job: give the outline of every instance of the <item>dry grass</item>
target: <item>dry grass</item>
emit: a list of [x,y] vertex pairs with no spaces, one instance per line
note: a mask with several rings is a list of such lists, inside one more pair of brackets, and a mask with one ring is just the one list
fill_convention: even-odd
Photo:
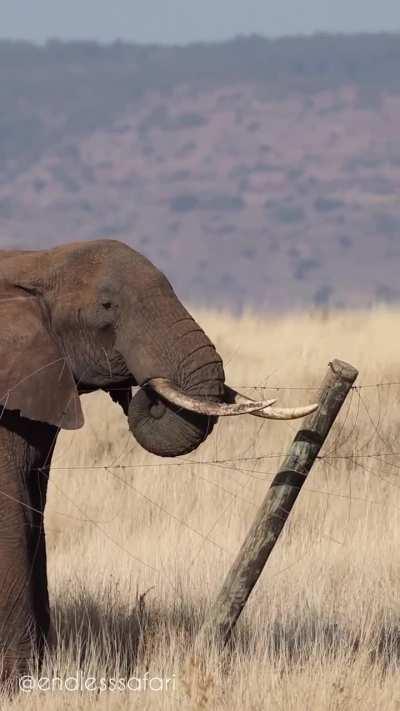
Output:
[[[253,517],[255,510],[297,427],[286,423],[266,423],[251,417],[221,421],[209,440],[195,453],[182,460],[157,460],[144,452],[132,440],[120,410],[103,395],[86,396],[86,426],[80,433],[62,433],[55,455],[47,514],[50,586],[58,643],[47,659],[43,675],[114,676],[175,676],[174,688],[164,691],[93,693],[66,692],[22,694],[10,705],[15,709],[103,708],[272,710],[400,709],[400,561],[399,476],[400,456],[347,459],[338,457],[399,450],[400,385],[353,391],[325,448],[327,458],[318,462],[238,626],[233,647],[222,655],[208,648],[201,666],[191,660],[190,646],[210,601],[214,597]],[[400,339],[396,338],[400,312],[380,310],[371,312],[289,316],[278,320],[205,313],[197,314],[224,357],[228,381],[235,385],[265,384],[268,397],[273,386],[318,386],[332,357],[345,358],[360,368],[360,384],[400,380]],[[311,401],[313,392],[283,389],[278,395],[281,404]],[[252,458],[271,453],[279,456],[258,460]]]

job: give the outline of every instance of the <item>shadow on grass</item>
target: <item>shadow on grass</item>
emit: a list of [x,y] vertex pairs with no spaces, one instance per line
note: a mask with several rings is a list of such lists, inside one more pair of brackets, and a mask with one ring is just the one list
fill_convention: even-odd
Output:
[[[183,657],[189,655],[206,610],[206,601],[196,605],[179,597],[167,606],[158,606],[148,590],[145,594],[133,593],[131,606],[119,599],[117,591],[110,587],[94,598],[82,589],[69,599],[63,598],[56,602],[53,615],[58,643],[56,650],[80,668],[95,666],[108,674],[115,674],[116,667],[120,674],[129,676],[139,669],[147,669],[152,659],[160,654],[160,649],[167,650],[167,655],[178,649]],[[322,617],[310,610],[307,614],[300,612],[297,618],[292,615],[283,620],[265,620],[265,626],[261,629],[246,618],[240,621],[223,657],[228,666],[237,654],[249,658],[261,656],[277,663],[285,659],[285,664],[294,667],[317,655],[328,660],[343,656],[350,660],[355,659],[359,650],[367,651],[372,664],[377,664],[384,670],[400,662],[400,620],[383,617],[381,622],[364,634],[356,626],[350,627]]]
[[130,676],[139,668],[146,668],[160,647],[166,645],[168,649],[173,640],[186,649],[194,639],[198,626],[199,613],[198,608],[179,599],[174,603],[165,608],[158,606],[156,602],[150,600],[151,590],[141,593],[137,592],[133,593],[131,606],[124,601],[119,601],[115,590],[110,587],[94,598],[91,594],[82,589],[68,599],[64,597],[56,601],[52,613],[55,634],[58,648],[54,651],[80,668],[86,668],[92,664],[103,670],[105,674],[115,674],[116,668],[121,676]]
[[[311,611],[306,615],[301,613],[297,619],[291,616],[284,620],[267,621],[263,633],[264,637],[263,644],[264,652],[269,659],[274,660],[285,659],[286,666],[293,667],[306,663],[311,657],[318,657],[332,660],[341,656],[347,658],[350,662],[356,658],[358,652],[362,651],[367,654],[372,664],[380,666],[383,671],[400,664],[400,619],[390,619],[382,616],[382,620],[365,633],[355,624],[353,627],[320,616]],[[229,645],[231,650],[235,649],[248,656],[259,653],[260,645],[260,630],[256,631],[253,625],[245,624],[239,626]]]

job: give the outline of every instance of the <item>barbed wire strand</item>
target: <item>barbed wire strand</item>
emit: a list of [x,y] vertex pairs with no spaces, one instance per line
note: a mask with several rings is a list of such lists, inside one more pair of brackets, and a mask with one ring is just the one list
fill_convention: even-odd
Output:
[[[61,455],[57,455],[50,470],[79,470],[84,471],[103,470],[180,526],[189,530],[201,539],[201,544],[189,563],[188,570],[190,570],[206,545],[211,545],[225,555],[232,556],[233,552],[226,549],[211,537],[217,526],[228,513],[236,502],[240,501],[252,507],[259,507],[259,503],[246,495],[246,482],[251,479],[268,482],[277,472],[259,471],[253,467],[269,460],[282,459],[286,452],[270,452],[259,455],[249,456],[249,450],[255,450],[266,422],[262,422],[257,428],[245,450],[241,455],[224,458],[217,458],[217,443],[214,459],[185,459],[177,462],[121,464],[121,459],[134,456],[136,447],[130,445],[131,434],[127,434],[125,445],[110,464],[58,465]],[[356,468],[396,489],[400,486],[381,473],[366,466],[363,460],[378,460],[381,466],[400,470],[400,465],[387,459],[400,458],[400,452],[393,448],[393,443],[382,430],[382,388],[400,387],[400,380],[352,386],[344,415],[340,418],[334,431],[334,439],[327,451],[318,455],[316,464],[321,465],[324,473],[325,466],[335,468],[340,461],[347,461]],[[245,483],[236,482],[240,488],[235,492],[197,472],[196,477],[232,498],[204,533],[199,530],[116,473],[147,468],[158,470],[164,468],[186,468],[193,467],[210,467],[224,471],[236,472],[246,477]],[[52,487],[82,515],[78,516],[55,510],[54,513],[68,519],[92,525],[114,545],[137,563],[160,576],[166,577],[164,572],[133,554],[112,537],[102,526],[113,522],[119,514],[106,521],[98,521],[88,516],[79,506],[58,484],[51,480]],[[306,485],[302,488],[305,494],[314,494],[326,496],[325,521],[332,497],[349,501],[348,527],[351,521],[351,504],[357,501],[368,505],[387,506],[400,510],[392,499],[377,500],[353,495],[351,476],[349,476],[349,494],[329,490],[327,477],[325,490]],[[345,454],[340,452],[353,438],[358,429],[361,408],[372,430],[357,450]],[[316,391],[318,387],[255,385],[240,385],[241,389]],[[377,390],[377,418],[372,412],[361,391],[373,389]],[[381,443],[383,451],[364,452],[375,439]],[[321,532],[321,536],[341,545],[345,543]],[[38,468],[43,475],[51,452],[51,448],[43,467]],[[21,501],[21,505],[38,513],[42,513]],[[279,575],[293,566],[287,566],[272,577]],[[0,495],[10,499],[10,495],[0,489]],[[96,439],[101,444],[95,430],[91,428]],[[293,564],[297,565],[305,558],[302,557]],[[172,580],[168,581],[176,591]],[[357,405],[354,411],[354,397]]]

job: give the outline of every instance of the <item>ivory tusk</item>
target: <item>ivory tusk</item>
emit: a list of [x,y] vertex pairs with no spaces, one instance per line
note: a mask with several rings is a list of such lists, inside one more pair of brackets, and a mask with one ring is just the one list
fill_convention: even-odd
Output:
[[[318,409],[319,405],[315,403],[314,404],[292,408],[275,408],[268,405],[261,409],[258,409],[250,413],[256,416],[269,419],[282,420],[288,420],[302,418]],[[239,393],[235,390],[225,385],[225,396],[227,401],[233,403],[242,404],[254,402],[253,400]]]
[[166,400],[175,405],[184,409],[201,414],[211,416],[229,416],[247,414],[255,414],[257,410],[262,411],[276,402],[276,400],[261,401],[257,402],[248,400],[231,404],[214,402],[195,398],[185,393],[175,386],[167,378],[151,378],[145,385],[151,387],[155,392]]

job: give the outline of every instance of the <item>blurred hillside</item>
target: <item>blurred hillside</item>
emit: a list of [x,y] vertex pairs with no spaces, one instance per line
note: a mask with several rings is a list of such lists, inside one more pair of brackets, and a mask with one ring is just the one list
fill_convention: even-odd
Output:
[[400,36],[398,35],[320,36],[269,41],[258,37],[241,38],[225,43],[191,45],[183,48],[51,41],[43,48],[20,42],[0,41],[0,242],[2,247],[45,247],[74,239],[91,239],[106,236],[127,241],[148,256],[167,273],[183,300],[240,309],[244,306],[273,309],[315,305],[354,306],[400,301]]

